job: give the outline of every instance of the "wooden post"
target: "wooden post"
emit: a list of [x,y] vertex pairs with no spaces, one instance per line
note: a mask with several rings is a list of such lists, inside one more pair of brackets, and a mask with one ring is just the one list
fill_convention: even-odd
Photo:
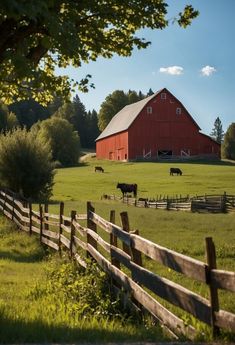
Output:
[[42,239],[43,225],[43,209],[42,205],[39,205],[40,222],[40,243],[42,243]]
[[218,292],[216,287],[214,287],[211,281],[211,274],[210,274],[212,269],[216,269],[216,259],[215,246],[213,241],[211,237],[208,237],[204,240],[206,240],[206,252],[208,268],[207,275],[207,284],[209,285],[210,295],[211,315],[211,324],[213,337],[215,337],[220,334],[220,330],[218,326],[215,325],[215,312],[219,311],[219,305]]
[[[87,227],[97,233],[97,227],[95,223],[93,222],[91,217],[90,212],[95,212],[95,210],[93,206],[92,207],[91,202],[87,202]],[[87,236],[87,244],[89,244],[95,248],[96,250],[97,248],[97,241],[92,238],[88,233]],[[88,250],[87,253],[87,257],[89,257],[90,259],[91,256]]]
[[[142,259],[141,252],[138,250],[132,247],[132,244],[131,247],[131,253],[132,261],[137,264],[137,265],[142,266]],[[137,229],[131,232],[132,233],[138,235],[139,235],[139,230]]]
[[72,210],[71,213],[71,227],[70,242],[70,256],[72,259],[73,253],[73,246],[75,231],[75,225],[74,227],[73,222],[76,218],[76,211]]
[[[47,202],[45,205],[44,203],[44,214],[48,213],[49,211]],[[49,224],[45,223],[44,226],[45,230],[49,230]],[[45,216],[45,220],[48,221],[49,217],[47,216]]]
[[32,233],[32,204],[30,201],[29,206],[29,234],[31,237]]
[[225,191],[223,195],[221,198],[221,209],[223,213],[226,213],[227,211],[226,203],[227,199],[227,196]]
[[[116,247],[117,249],[118,245],[117,240],[117,236],[115,236],[115,235],[111,233],[110,236],[110,245]],[[120,269],[120,263],[117,259],[112,256],[112,250],[111,253],[111,261],[112,265],[113,265]],[[113,224],[115,224],[115,210],[111,210],[110,213],[110,222]]]
[[[122,227],[124,231],[129,233],[130,231],[129,221],[128,217],[128,213],[127,212],[123,212],[121,213],[120,213],[122,225]],[[130,247],[128,246],[124,243],[123,244],[123,251],[125,252],[129,255],[131,255],[130,251]]]
[[61,226],[63,223],[64,207],[64,203],[62,202],[60,202],[60,208],[59,221],[59,225],[58,240],[59,254],[61,257],[61,242],[62,226]]

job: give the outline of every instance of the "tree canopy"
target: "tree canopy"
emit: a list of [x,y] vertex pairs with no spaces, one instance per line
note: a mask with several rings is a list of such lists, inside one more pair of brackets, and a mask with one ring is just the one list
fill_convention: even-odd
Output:
[[[167,27],[171,21],[167,19],[167,0],[132,0],[128,1],[116,0],[102,1],[104,0],[90,1],[64,0],[6,0],[1,0],[0,5],[0,99],[7,104],[26,98],[33,97],[36,101],[43,102],[51,101],[54,94],[68,96],[73,89],[77,87],[86,92],[90,84],[89,75],[85,76],[79,82],[75,82],[67,77],[56,74],[56,67],[64,68],[70,65],[80,67],[82,63],[86,63],[99,57],[111,58],[115,54],[122,56],[130,56],[134,47],[139,49],[147,47],[150,43],[135,34],[141,28],[162,29]],[[191,5],[187,5],[184,9],[175,16],[174,20],[182,27],[187,27],[198,14]]]
[[77,165],[80,153],[80,140],[78,134],[74,129],[72,125],[65,119],[53,116],[52,118],[43,121],[39,123],[32,127],[32,131],[36,134],[35,136],[39,138],[42,143],[49,144],[52,152],[52,157],[54,161],[59,161],[62,166],[68,166]]
[[124,107],[129,104],[131,104],[141,100],[146,97],[142,92],[136,93],[138,92],[130,90],[126,93],[121,90],[116,90],[110,94],[106,97],[104,102],[101,105],[98,118],[98,125],[100,130],[103,131],[113,117],[115,115]]
[[235,123],[231,123],[226,132],[224,137],[224,141],[222,145],[222,157],[228,159],[235,160]]

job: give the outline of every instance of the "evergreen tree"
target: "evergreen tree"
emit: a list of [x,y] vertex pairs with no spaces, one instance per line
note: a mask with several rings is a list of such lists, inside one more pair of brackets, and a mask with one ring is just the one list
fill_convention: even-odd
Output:
[[147,96],[150,96],[154,94],[153,90],[150,88],[147,94]]
[[95,146],[95,141],[98,136],[100,133],[98,126],[98,115],[97,113],[93,108],[92,113],[90,110],[87,114],[87,131],[88,129],[87,138],[87,148],[94,148]]
[[214,140],[220,144],[222,143],[224,136],[224,132],[222,127],[222,123],[219,117],[217,117],[214,123],[214,129],[213,127],[212,131],[210,135]]
[[25,128],[30,129],[33,124],[40,120],[44,120],[48,118],[50,116],[47,108],[44,107],[33,99],[29,99],[27,100],[21,101],[14,103],[9,106],[9,110],[15,113],[16,116],[20,126],[23,127],[27,127]]

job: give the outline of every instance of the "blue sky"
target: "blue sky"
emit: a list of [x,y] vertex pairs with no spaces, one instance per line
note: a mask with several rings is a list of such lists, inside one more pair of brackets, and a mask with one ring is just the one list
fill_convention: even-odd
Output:
[[87,109],[99,111],[101,104],[107,95],[118,89],[126,91],[130,89],[147,93],[150,87],[155,92],[164,87],[168,88],[183,104],[201,128],[203,133],[210,134],[217,116],[221,119],[224,131],[235,119],[235,22],[234,18],[235,10],[235,0],[168,0],[169,10],[168,18],[181,11],[186,4],[191,4],[200,11],[200,16],[194,20],[191,26],[186,29],[180,28],[175,24],[162,31],[157,30],[153,31],[148,29],[138,32],[138,36],[143,37],[152,42],[151,46],[144,50],[134,50],[133,56],[126,58],[116,56],[111,59],[99,59],[95,62],[91,62],[78,69],[68,68],[67,74],[78,81],[88,73],[92,75],[92,81],[95,85],[95,90],[91,89],[88,94],[77,93]]

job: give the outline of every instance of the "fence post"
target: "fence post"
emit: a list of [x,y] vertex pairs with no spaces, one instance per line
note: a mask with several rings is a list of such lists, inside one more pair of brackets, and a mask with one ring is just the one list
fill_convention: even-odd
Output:
[[[141,252],[138,250],[134,248],[133,247],[131,242],[131,253],[132,261],[137,264],[137,265],[142,266],[142,259]],[[137,229],[133,231],[130,233],[133,234],[139,235],[139,230]]]
[[226,206],[227,200],[227,196],[225,191],[223,195],[221,198],[221,211],[224,213],[226,213],[227,209],[227,204]]
[[[124,212],[120,213],[122,225],[122,227],[124,231],[129,233],[130,229],[129,223],[128,214],[127,212]],[[130,247],[128,246],[124,243],[123,244],[123,251],[129,255],[131,254],[130,251]]]
[[31,237],[32,233],[32,204],[30,201],[29,206],[29,234]]
[[74,227],[73,222],[76,218],[76,211],[72,210],[71,213],[71,227],[70,242],[70,256],[72,259],[73,253],[73,246],[75,231],[75,225]]
[[211,322],[213,338],[220,334],[220,330],[218,326],[215,325],[215,312],[220,310],[219,309],[219,305],[218,292],[216,287],[214,287],[211,281],[211,277],[210,273],[212,269],[216,269],[216,257],[215,246],[213,241],[211,237],[208,237],[204,240],[206,240],[206,252],[208,268],[207,275],[207,284],[209,285],[210,295],[211,315]]
[[[115,235],[111,233],[110,236],[110,245],[116,247],[116,248],[118,247],[117,240],[117,236],[115,236]],[[111,255],[111,261],[112,265],[113,265],[120,269],[120,263],[117,259],[112,256],[112,248],[110,253]],[[110,222],[113,224],[115,224],[115,210],[111,210],[110,213]]]
[[62,226],[61,226],[63,223],[64,207],[64,203],[62,202],[60,202],[60,208],[59,221],[59,225],[58,240],[59,254],[61,257],[61,242]]
[[[48,221],[49,217],[46,215],[45,214],[47,214],[49,211],[49,207],[47,203],[45,204],[44,205],[44,211],[45,220]],[[45,230],[49,230],[49,224],[45,223],[44,226]]]
[[43,225],[43,208],[41,204],[40,203],[39,208],[40,226],[40,243],[42,243],[42,239]]
[[[92,207],[91,202],[87,202],[87,227],[92,230],[96,233],[97,233],[97,227],[95,223],[93,222],[91,217],[90,212],[95,212],[95,210],[93,206]],[[87,234],[87,244],[89,244],[95,248],[96,250],[97,248],[97,241],[93,239],[93,237],[89,234]],[[91,257],[91,255],[88,250],[87,253],[87,257]]]

